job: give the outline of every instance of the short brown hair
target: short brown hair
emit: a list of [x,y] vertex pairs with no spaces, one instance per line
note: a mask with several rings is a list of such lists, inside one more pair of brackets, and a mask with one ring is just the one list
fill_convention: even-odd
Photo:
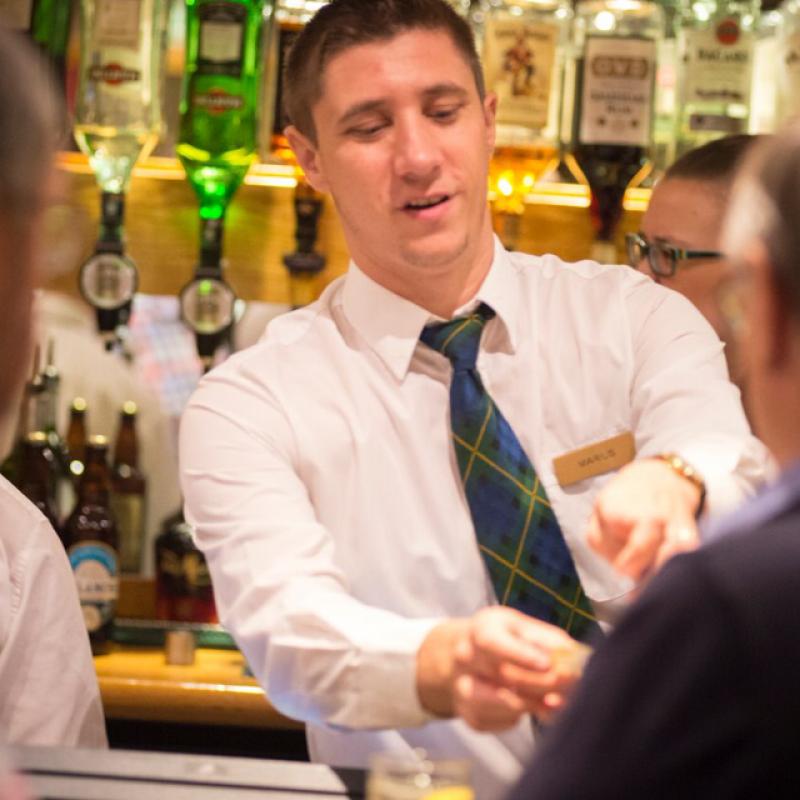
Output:
[[301,132],[316,143],[316,133],[311,110],[322,95],[322,83],[325,66],[336,55],[356,45],[388,40],[401,33],[416,29],[443,31],[449,34],[454,44],[471,69],[480,98],[485,96],[483,73],[469,24],[444,0],[333,0],[320,9],[305,27],[293,45],[286,62],[283,78],[283,93],[286,118]]
[[763,137],[759,135],[743,134],[736,134],[719,138],[686,152],[673,163],[665,172],[664,179],[676,178],[730,184],[749,149]]

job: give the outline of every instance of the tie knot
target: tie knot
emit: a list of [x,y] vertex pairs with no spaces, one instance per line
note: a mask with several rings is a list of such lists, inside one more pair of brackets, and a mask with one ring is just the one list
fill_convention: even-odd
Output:
[[428,346],[440,352],[450,360],[453,366],[454,372],[473,369],[475,368],[481,335],[486,322],[494,316],[494,311],[482,303],[472,314],[454,319],[447,322],[429,325],[424,328],[419,339]]

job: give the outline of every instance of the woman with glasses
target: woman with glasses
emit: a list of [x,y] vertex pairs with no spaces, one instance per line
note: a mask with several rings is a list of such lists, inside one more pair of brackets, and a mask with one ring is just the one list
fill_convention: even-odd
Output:
[[744,154],[759,137],[743,134],[721,138],[686,153],[670,167],[654,189],[639,232],[628,234],[626,240],[628,261],[631,266],[648,273],[657,281],[681,293],[694,304],[709,322],[726,346],[725,352],[731,377],[740,386],[742,377],[726,320],[720,311],[718,299],[725,273],[726,261],[719,249],[719,237],[733,179]]

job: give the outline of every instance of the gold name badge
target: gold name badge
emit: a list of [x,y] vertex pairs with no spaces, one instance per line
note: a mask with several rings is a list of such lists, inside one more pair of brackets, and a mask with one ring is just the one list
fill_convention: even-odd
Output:
[[565,487],[586,479],[617,469],[632,461],[635,455],[635,444],[632,432],[628,431],[611,438],[587,446],[560,456],[553,460],[554,471],[560,486]]

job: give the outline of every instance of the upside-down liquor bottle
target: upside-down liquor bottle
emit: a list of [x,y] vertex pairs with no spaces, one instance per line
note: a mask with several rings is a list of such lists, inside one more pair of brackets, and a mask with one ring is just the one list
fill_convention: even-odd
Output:
[[757,0],[729,0],[723,3],[716,0],[681,0],[678,39],[679,60],[677,132],[677,155],[719,137],[748,131],[756,31],[759,13]]
[[181,291],[181,309],[184,320],[195,332],[198,351],[205,369],[211,368],[217,348],[229,333],[234,320],[235,293],[223,278],[222,256],[225,215],[232,197],[242,182],[257,153],[258,102],[262,76],[262,38],[266,8],[264,0],[186,0],[186,64],[182,88],[180,129],[177,153],[199,201],[200,235],[200,257],[193,280]]
[[314,301],[318,293],[319,276],[327,260],[316,248],[319,231],[319,223],[324,203],[323,195],[315,190],[305,179],[284,133],[288,121],[284,106],[284,88],[282,79],[289,51],[295,40],[309,20],[328,0],[278,0],[275,9],[275,19],[270,31],[271,41],[269,51],[265,98],[265,107],[269,113],[269,124],[264,128],[269,131],[268,142],[262,145],[266,161],[292,169],[296,183],[294,197],[296,250],[283,256],[283,262],[288,271],[290,302],[293,307],[299,307]]
[[652,133],[657,45],[663,34],[664,16],[660,6],[645,0],[584,0],[576,6],[572,57],[569,61],[566,78],[570,97],[565,101],[572,113],[568,162],[571,168],[590,189],[590,212],[595,231],[591,256],[602,263],[618,261],[614,238],[623,210],[623,199],[628,186],[643,178],[651,168],[648,157]]
[[559,159],[560,125],[564,59],[572,15],[571,2],[562,0],[483,0],[481,52],[487,91],[493,91],[498,97],[495,149],[490,168],[490,189],[498,232],[509,247],[516,245],[525,198],[537,180],[555,168]]
[[96,309],[98,328],[110,350],[119,341],[118,329],[126,326],[138,280],[136,264],[125,254],[124,219],[125,195],[136,160],[149,154],[158,139],[161,127],[160,89],[165,23],[165,5],[163,0],[80,0],[81,51],[74,131],[77,144],[87,155],[101,191],[100,232],[94,254],[80,270],[80,287],[84,296]]

